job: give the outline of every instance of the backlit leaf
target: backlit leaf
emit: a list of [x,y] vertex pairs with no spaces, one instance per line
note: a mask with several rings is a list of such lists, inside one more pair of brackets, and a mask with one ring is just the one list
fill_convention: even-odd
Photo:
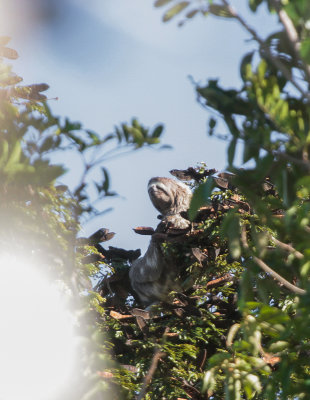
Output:
[[156,2],[155,0],[154,6],[156,7],[160,7],[167,4],[173,0],[157,0]]
[[185,9],[190,3],[187,1],[182,1],[171,8],[165,13],[163,17],[163,21],[166,22],[170,20]]
[[224,5],[212,4],[211,4],[208,9],[209,13],[210,13],[216,16],[227,18],[233,18],[235,17],[230,8]]
[[4,47],[0,47],[0,57],[4,57],[10,59],[16,59],[18,58],[18,54],[16,50],[10,48]]

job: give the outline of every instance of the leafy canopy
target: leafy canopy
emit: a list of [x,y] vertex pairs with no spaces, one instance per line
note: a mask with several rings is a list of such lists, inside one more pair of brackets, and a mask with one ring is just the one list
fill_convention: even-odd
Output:
[[[139,392],[137,398],[252,399],[306,399],[309,391],[309,294],[309,153],[309,105],[310,69],[309,64],[310,10],[308,1],[251,0],[248,5],[254,14],[264,3],[269,12],[277,15],[279,22],[275,32],[264,38],[248,24],[245,18],[227,1],[197,1],[157,0],[154,6],[165,7],[163,18],[164,23],[179,17],[180,25],[199,15],[225,18],[240,24],[248,33],[253,42],[253,51],[244,56],[240,64],[241,88],[222,88],[218,79],[209,79],[206,85],[197,85],[196,90],[201,104],[216,114],[209,119],[209,134],[221,137],[217,122],[220,117],[226,125],[229,144],[227,155],[229,174],[216,174],[204,166],[177,173],[178,177],[191,181],[195,190],[189,214],[194,229],[176,241],[168,230],[163,250],[178,264],[183,293],[174,294],[171,304],[161,305],[153,318],[147,314],[140,314],[127,303],[124,308],[112,302],[115,311],[110,311],[107,323],[113,325],[118,338],[113,341],[116,358],[121,362],[135,366],[138,370],[123,371],[122,386],[127,388],[127,398],[134,398],[133,392]],[[245,166],[241,168],[235,164],[235,154],[242,151]]]
[[[102,397],[102,392],[108,388],[97,373],[107,366],[106,350],[108,346],[96,324],[93,313],[94,308],[103,300],[99,294],[92,291],[92,282],[100,272],[100,267],[93,261],[98,259],[98,252],[92,246],[92,239],[80,238],[80,225],[82,221],[105,211],[103,203],[98,209],[90,195],[92,186],[96,186],[97,194],[96,200],[116,194],[110,190],[109,174],[104,165],[105,160],[113,156],[122,155],[124,151],[139,149],[145,146],[156,146],[164,128],[160,123],[151,130],[140,124],[137,119],[132,119],[131,123],[115,127],[113,132],[104,136],[82,127],[80,123],[64,118],[54,116],[47,102],[47,98],[44,93],[49,87],[45,84],[21,85],[22,78],[13,72],[5,59],[15,60],[18,56],[17,52],[7,46],[10,38],[1,36],[0,41],[0,214],[1,221],[0,236],[1,270],[3,278],[10,276],[10,284],[19,279],[17,266],[13,259],[19,260],[19,264],[31,265],[39,273],[42,269],[52,283],[62,282],[61,286],[68,297],[70,309],[76,321],[76,333],[80,344],[78,349],[80,366],[74,377],[74,386],[70,381],[70,390],[65,387],[64,397],[85,399]],[[77,187],[69,188],[56,182],[72,165],[64,165],[54,161],[58,152],[68,155],[76,154],[80,159],[80,182]],[[102,181],[91,182],[90,172],[96,169],[102,170]],[[38,304],[45,305],[45,297],[35,299]],[[20,336],[24,335],[20,326]],[[46,388],[47,397],[50,388]],[[87,257],[92,257],[91,263]],[[33,290],[28,286],[27,291]],[[25,396],[32,395],[25,392]]]
[[[1,246],[7,250],[42,259],[53,277],[64,281],[73,293],[72,308],[80,310],[81,334],[85,339],[80,383],[73,398],[100,399],[104,390],[110,390],[109,398],[166,399],[306,399],[309,391],[309,285],[310,253],[309,194],[310,190],[309,165],[310,9],[308,0],[249,0],[249,7],[254,14],[263,4],[280,19],[275,32],[265,39],[253,29],[228,0],[208,1],[157,0],[154,6],[165,7],[163,21],[170,21],[181,16],[180,25],[196,16],[216,16],[240,24],[253,40],[253,51],[244,56],[240,64],[241,88],[223,88],[217,79],[209,79],[205,85],[197,85],[196,90],[200,103],[216,114],[209,121],[209,134],[221,137],[217,122],[220,117],[225,122],[230,144],[227,151],[228,172],[218,174],[204,165],[172,173],[192,185],[194,194],[189,213],[193,229],[176,237],[173,229],[165,231],[162,252],[178,266],[181,290],[171,293],[170,302],[159,304],[151,312],[139,309],[140,305],[128,283],[128,269],[140,252],[105,247],[104,243],[113,235],[105,228],[88,238],[77,238],[81,217],[98,213],[90,199],[88,173],[93,168],[102,168],[103,182],[95,182],[100,197],[111,195],[108,172],[101,163],[124,147],[135,148],[156,144],[162,132],[161,124],[150,131],[136,121],[116,128],[112,134],[102,137],[76,123],[54,117],[46,103],[46,84],[19,86],[20,80],[5,63],[1,63],[0,117],[1,121],[0,162],[1,186]],[[78,152],[84,166],[80,185],[71,192],[55,184],[55,180],[65,172],[63,166],[52,162],[52,153],[59,150]],[[0,56],[15,59],[18,53],[6,46],[9,38],[1,38]],[[235,163],[236,151],[242,151],[245,167],[240,169]],[[99,158],[91,159],[92,149],[96,149]],[[90,281],[100,278],[94,291]]]

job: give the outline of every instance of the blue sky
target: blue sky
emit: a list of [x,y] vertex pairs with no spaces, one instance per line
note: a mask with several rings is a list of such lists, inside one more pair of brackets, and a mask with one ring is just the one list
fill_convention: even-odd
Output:
[[[188,75],[203,84],[208,78],[218,78],[224,86],[235,87],[240,86],[239,63],[242,55],[254,47],[249,35],[234,22],[212,17],[204,18],[198,17],[179,28],[175,19],[165,25],[161,20],[163,9],[154,9],[152,0],[45,0],[0,0],[1,34],[12,35],[12,46],[20,53],[20,58],[14,65],[14,70],[22,76],[27,84],[45,82],[50,85],[49,98],[58,97],[59,101],[51,100],[50,105],[55,114],[69,117],[82,122],[84,126],[104,135],[112,131],[114,126],[135,117],[146,126],[152,126],[160,122],[164,123],[165,129],[162,141],[173,146],[172,150],[158,151],[147,149],[108,162],[104,165],[111,173],[112,189],[119,193],[120,197],[107,200],[104,205],[114,207],[114,211],[96,219],[84,226],[85,234],[90,234],[100,227],[106,227],[117,234],[108,244],[130,249],[139,248],[145,249],[149,239],[135,234],[131,228],[141,225],[155,227],[157,223],[156,212],[149,201],[146,188],[148,180],[154,176],[168,176],[171,169],[184,169],[204,160],[210,168],[224,169],[226,165],[226,143],[206,136],[206,126],[209,115],[196,101],[194,89]],[[263,9],[258,15],[249,14],[245,0],[231,1],[263,35],[275,29],[275,20],[266,16]],[[65,160],[72,170],[61,180],[72,187],[78,180],[76,160]]]

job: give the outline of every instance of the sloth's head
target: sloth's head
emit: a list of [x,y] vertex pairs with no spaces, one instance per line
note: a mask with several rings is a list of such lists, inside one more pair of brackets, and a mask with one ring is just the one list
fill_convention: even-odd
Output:
[[161,177],[155,177],[150,180],[148,184],[148,192],[151,200],[154,206],[163,216],[175,214],[179,213],[183,211],[187,211],[189,207],[192,193],[188,186],[180,182],[175,181],[174,179]]

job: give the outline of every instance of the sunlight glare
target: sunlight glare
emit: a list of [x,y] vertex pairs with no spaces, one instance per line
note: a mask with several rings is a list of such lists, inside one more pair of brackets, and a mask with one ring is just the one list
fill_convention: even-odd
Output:
[[[73,331],[74,325],[73,317],[65,307],[65,295],[40,272],[39,268],[13,256],[0,257],[0,313],[1,317],[0,340],[0,400],[53,400],[68,384],[70,377],[73,373],[75,349],[75,340]],[[45,269],[42,264],[40,270]]]

